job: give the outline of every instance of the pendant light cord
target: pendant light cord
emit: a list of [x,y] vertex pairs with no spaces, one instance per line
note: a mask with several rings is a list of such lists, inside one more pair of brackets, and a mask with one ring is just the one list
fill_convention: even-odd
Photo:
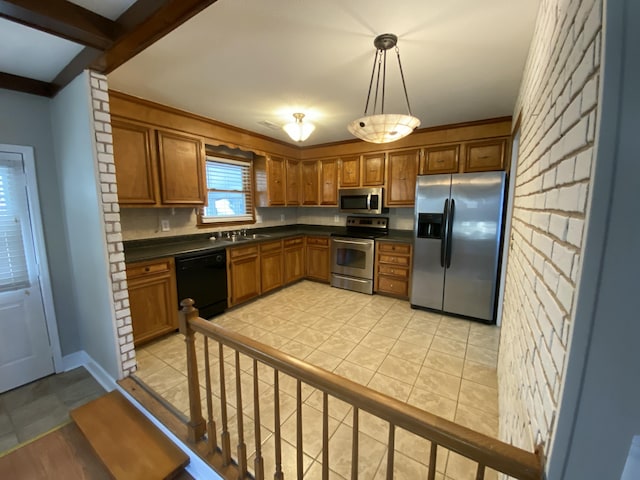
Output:
[[399,67],[403,86],[408,110],[409,111],[409,115],[413,115],[412,114],[408,97],[407,89],[406,87],[404,75],[400,58],[399,49],[397,46],[395,48],[398,60]]

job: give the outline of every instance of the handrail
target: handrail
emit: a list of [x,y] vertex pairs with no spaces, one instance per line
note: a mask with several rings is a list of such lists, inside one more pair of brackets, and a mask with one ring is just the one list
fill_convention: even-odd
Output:
[[182,302],[183,308],[181,312],[181,330],[184,334],[182,321],[188,329],[213,339],[220,343],[293,377],[350,404],[357,409],[366,411],[388,422],[433,442],[447,449],[458,453],[482,465],[522,480],[540,480],[542,476],[541,452],[533,453],[506,443],[405,403],[318,367],[240,334],[226,329],[197,316],[197,310],[190,305],[188,299]]

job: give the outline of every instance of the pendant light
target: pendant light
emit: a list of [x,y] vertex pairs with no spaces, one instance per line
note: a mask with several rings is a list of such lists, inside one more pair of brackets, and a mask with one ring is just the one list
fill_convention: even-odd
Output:
[[297,142],[301,142],[306,140],[311,134],[315,130],[315,126],[308,122],[303,122],[304,114],[302,113],[295,113],[293,114],[295,121],[287,124],[283,126],[283,128],[287,134],[291,137],[291,139]]
[[[375,37],[374,44],[376,50],[371,78],[365,107],[364,116],[353,121],[347,126],[350,133],[364,141],[378,144],[396,141],[410,134],[420,125],[420,120],[412,116],[397,43],[397,35],[387,33]],[[386,72],[386,55],[388,50],[395,47],[405,97],[407,105],[408,114],[384,114]],[[376,82],[371,114],[367,115],[369,108],[374,78]],[[376,110],[380,90],[380,113],[376,114]],[[382,75],[382,84],[380,82]]]

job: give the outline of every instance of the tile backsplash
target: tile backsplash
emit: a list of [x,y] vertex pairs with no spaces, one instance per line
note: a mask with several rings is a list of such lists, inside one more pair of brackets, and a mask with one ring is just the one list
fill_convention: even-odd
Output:
[[[120,213],[123,239],[124,241],[150,238],[169,237],[227,230],[240,228],[225,227],[202,229],[196,227],[197,217],[195,208],[122,208]],[[299,224],[336,226],[345,225],[347,214],[342,213],[336,208],[312,207],[271,207],[267,208],[256,208],[256,224],[247,227],[254,228]],[[413,226],[413,208],[393,208],[383,215],[390,217],[389,225],[392,230],[411,230]],[[169,224],[169,231],[162,231],[161,224],[164,222]]]

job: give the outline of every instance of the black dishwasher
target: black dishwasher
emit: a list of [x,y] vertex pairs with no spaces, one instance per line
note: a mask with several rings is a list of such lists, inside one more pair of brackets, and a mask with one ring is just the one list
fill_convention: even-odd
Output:
[[186,298],[192,298],[195,302],[195,306],[199,311],[199,316],[203,318],[210,318],[225,311],[227,307],[227,288],[226,255],[225,249],[218,250],[183,254],[175,257],[178,303]]

